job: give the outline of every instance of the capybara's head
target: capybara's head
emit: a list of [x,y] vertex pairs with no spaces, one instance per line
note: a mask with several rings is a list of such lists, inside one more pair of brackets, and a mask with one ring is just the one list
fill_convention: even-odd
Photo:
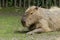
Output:
[[39,16],[38,12],[39,14],[38,9],[38,7],[36,6],[32,6],[28,8],[25,12],[25,14],[23,14],[21,22],[22,22],[23,26],[29,27],[30,26],[38,21],[39,19],[38,14]]

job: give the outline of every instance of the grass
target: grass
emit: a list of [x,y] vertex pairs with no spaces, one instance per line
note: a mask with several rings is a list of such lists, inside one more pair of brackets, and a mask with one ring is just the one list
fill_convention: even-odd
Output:
[[[23,10],[19,8],[15,8],[11,7],[13,8],[1,8],[0,11],[0,39],[3,40],[15,40],[13,39],[18,40],[23,40],[25,36],[25,34],[14,33],[16,32],[14,31],[21,30],[21,28],[23,28],[20,21],[21,15],[23,12],[21,12],[25,10],[23,8]],[[20,14],[20,15],[19,16],[19,14]]]
[[52,40],[59,39],[60,37],[60,32],[51,32],[38,34],[30,35],[26,35],[26,33],[20,33],[15,31],[19,31],[24,28],[23,27],[21,24],[21,15],[24,13],[24,9],[22,8],[16,8],[10,7],[12,8],[1,8],[0,11],[0,40]]
[[[18,30],[22,28],[21,22],[20,24],[19,21],[20,23],[20,19],[19,18],[21,17],[15,16],[0,16],[0,37],[4,37],[9,38],[16,36],[13,34],[15,34],[19,37],[20,34],[21,38],[23,35],[18,33],[19,35],[18,35],[15,33],[14,32]],[[20,27],[21,27],[21,28],[20,28]]]

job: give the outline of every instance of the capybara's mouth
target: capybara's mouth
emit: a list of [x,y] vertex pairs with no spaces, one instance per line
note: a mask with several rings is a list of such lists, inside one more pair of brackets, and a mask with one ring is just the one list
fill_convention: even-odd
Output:
[[31,24],[28,29],[31,31],[35,29],[36,28],[35,23],[33,24]]

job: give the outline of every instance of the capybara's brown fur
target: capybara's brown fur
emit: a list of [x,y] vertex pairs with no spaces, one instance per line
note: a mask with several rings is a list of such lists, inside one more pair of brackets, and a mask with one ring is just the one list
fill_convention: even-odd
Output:
[[[22,16],[22,20],[21,20],[23,25],[25,26],[23,27],[26,27],[30,29],[30,27],[32,31],[31,31],[26,34],[32,34],[38,32],[45,32],[56,31],[60,30],[60,8],[56,7],[53,8],[53,7],[49,9],[45,9],[40,7],[35,6],[31,6],[33,7],[30,7],[26,10],[24,15]],[[52,10],[53,10],[53,11],[52,12]]]

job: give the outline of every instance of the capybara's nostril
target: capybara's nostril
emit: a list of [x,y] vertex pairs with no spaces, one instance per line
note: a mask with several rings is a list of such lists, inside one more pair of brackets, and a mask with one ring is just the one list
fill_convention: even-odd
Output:
[[22,22],[25,24],[25,21]]

